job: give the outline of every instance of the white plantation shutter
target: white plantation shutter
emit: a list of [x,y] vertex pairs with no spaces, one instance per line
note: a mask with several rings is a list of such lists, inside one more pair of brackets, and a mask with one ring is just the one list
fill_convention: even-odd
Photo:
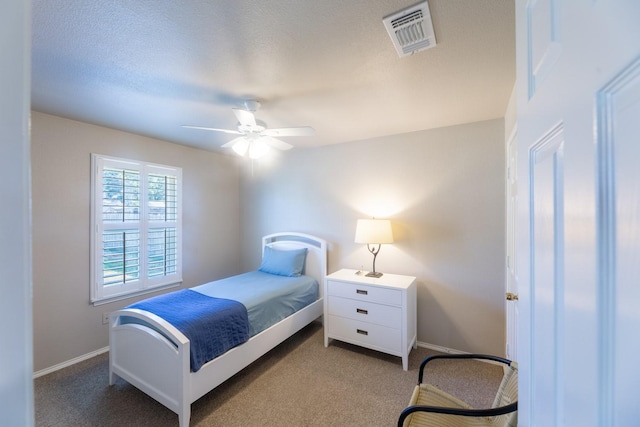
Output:
[[166,228],[159,228],[149,229],[148,240],[148,276],[149,278],[173,274],[176,272],[177,264],[176,229],[168,227]]
[[181,279],[181,168],[144,163],[92,154],[92,209],[91,275],[92,279],[91,298],[93,303],[105,302],[159,288],[179,284]]
[[173,171],[156,167],[148,169],[147,182],[148,186],[147,199],[148,212],[147,216],[149,224],[147,244],[148,244],[147,259],[148,263],[147,278],[155,278],[176,274],[178,257],[177,244],[177,231],[176,224],[178,216],[178,180],[176,175]]
[[107,230],[102,232],[102,285],[107,286],[124,284],[128,284],[139,280],[140,276],[140,232],[136,229],[131,230]]
[[140,208],[141,172],[137,165],[120,162],[107,162],[100,172],[101,184],[96,190],[100,192],[101,202],[101,212],[102,231],[101,235],[102,269],[102,285],[106,287],[117,287],[124,290],[128,288],[119,286],[135,283],[140,277],[140,232],[139,228]]

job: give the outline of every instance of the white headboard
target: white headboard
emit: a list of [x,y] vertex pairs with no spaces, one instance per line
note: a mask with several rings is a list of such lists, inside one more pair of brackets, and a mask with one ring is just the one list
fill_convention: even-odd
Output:
[[262,249],[264,254],[264,247],[268,246],[282,250],[289,250],[303,248],[308,248],[305,266],[304,274],[315,278],[318,282],[321,294],[322,292],[324,280],[327,273],[327,242],[315,236],[301,233],[291,232],[281,232],[267,235],[262,238]]

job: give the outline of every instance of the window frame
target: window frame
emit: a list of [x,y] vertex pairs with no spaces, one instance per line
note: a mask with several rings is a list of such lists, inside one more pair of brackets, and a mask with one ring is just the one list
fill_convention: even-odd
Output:
[[[91,204],[90,261],[90,301],[94,306],[168,288],[179,286],[182,282],[182,169],[177,167],[91,153]],[[104,253],[103,232],[110,230],[137,230],[139,237],[138,251],[139,267],[138,278],[128,282],[125,280],[105,286],[104,281]],[[105,168],[110,169],[139,171],[138,208],[138,220],[124,220],[120,222],[108,222],[103,217],[103,193],[104,177],[103,172]],[[176,176],[175,192],[175,219],[153,220],[149,217],[149,175]],[[148,255],[150,251],[148,243],[150,230],[175,230],[175,266],[170,273],[148,277],[148,269],[150,262]],[[125,276],[126,264],[123,268],[123,279]],[[123,217],[126,209],[123,205]],[[165,203],[165,213],[168,208]]]

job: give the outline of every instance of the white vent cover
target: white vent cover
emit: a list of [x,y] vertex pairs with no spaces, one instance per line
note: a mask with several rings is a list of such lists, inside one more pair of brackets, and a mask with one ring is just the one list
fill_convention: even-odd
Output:
[[427,0],[401,11],[392,14],[384,18],[383,22],[397,52],[400,57],[411,55],[416,52],[436,46],[436,41]]

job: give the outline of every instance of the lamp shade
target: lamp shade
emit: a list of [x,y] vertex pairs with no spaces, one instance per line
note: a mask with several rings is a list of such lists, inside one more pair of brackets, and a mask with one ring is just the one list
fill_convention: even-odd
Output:
[[372,244],[380,244],[393,243],[393,237],[390,220],[374,219],[358,219],[357,224],[355,238],[355,243]]

